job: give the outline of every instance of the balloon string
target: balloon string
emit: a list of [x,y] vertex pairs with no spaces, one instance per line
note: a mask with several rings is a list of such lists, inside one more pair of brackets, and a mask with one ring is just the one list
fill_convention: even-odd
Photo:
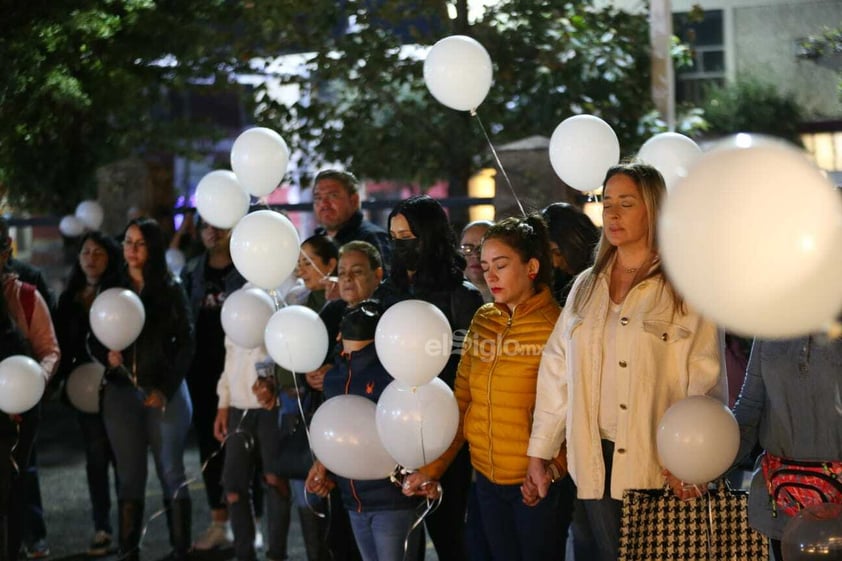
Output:
[[336,283],[338,282],[338,277],[331,276],[320,268],[306,252],[302,250],[300,253],[318,273],[322,276],[322,280],[329,282]]
[[[421,449],[422,461],[422,465],[427,465],[428,463],[426,456],[426,449],[424,441],[424,417],[422,414],[419,424],[419,434]],[[417,387],[413,391],[415,401],[416,411],[422,411],[417,391]]]
[[14,453],[19,444],[20,440],[20,423],[15,422],[16,434],[15,441],[10,450],[10,455],[9,457],[12,468],[16,476],[20,474],[20,469],[14,457]]
[[492,142],[478,114],[474,108],[470,113],[475,117],[495,159],[496,163],[502,174],[523,216],[526,217],[527,215],[521,202],[514,189],[511,181],[504,167]]
[[[426,505],[424,511],[419,515],[410,528],[404,541],[404,549],[403,560],[407,559],[410,538],[413,532],[424,522],[425,518],[439,507],[443,499],[443,490],[440,483],[436,482],[437,492],[437,498],[433,499],[426,499],[425,503],[421,503]],[[421,485],[422,487],[431,483],[429,482]]]

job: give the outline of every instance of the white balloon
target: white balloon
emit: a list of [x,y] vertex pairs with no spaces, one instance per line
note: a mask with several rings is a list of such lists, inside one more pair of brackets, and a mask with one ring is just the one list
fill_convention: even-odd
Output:
[[275,362],[284,368],[293,372],[306,373],[317,369],[323,364],[328,350],[328,333],[323,321],[316,312],[305,306],[293,305],[281,309],[274,313],[265,326],[265,346],[269,354]]
[[659,221],[659,245],[665,269],[678,291],[693,308],[733,332],[767,338],[794,337],[825,329],[842,308],[842,259],[838,256],[842,242],[842,201],[831,185],[799,149],[769,138],[742,134],[730,138],[702,156],[690,170],[687,178],[677,184],[666,200]]
[[289,149],[283,138],[271,128],[255,127],[245,131],[238,136],[231,149],[231,167],[240,183],[248,193],[256,197],[261,197],[269,194],[279,185],[287,169],[289,158]]
[[238,222],[231,234],[230,251],[235,267],[247,280],[259,287],[270,290],[280,286],[296,267],[300,250],[300,239],[294,226],[283,214],[270,210],[260,210],[247,215]]
[[671,190],[676,183],[687,176],[689,167],[702,155],[701,148],[690,138],[681,134],[673,132],[659,133],[650,138],[643,144],[638,153],[638,159],[650,164],[661,172],[668,190]]
[[394,469],[396,464],[385,449],[378,436],[375,422],[376,406],[370,399],[355,395],[340,395],[327,400],[316,411],[311,421],[310,430],[311,447],[318,460],[334,473],[347,478],[361,480],[383,479],[389,476]]
[[459,409],[452,391],[443,380],[435,378],[430,383],[415,387],[410,387],[396,380],[389,384],[382,393],[377,404],[376,423],[378,434],[385,448],[392,458],[405,468],[416,469],[436,459],[449,448],[457,431],[459,420]]
[[661,464],[680,480],[692,484],[703,484],[718,479],[732,464],[740,446],[740,435],[738,423],[727,406],[715,399],[705,396],[691,396],[674,403],[663,415],[658,426],[656,438]]
[[77,237],[82,235],[85,231],[85,224],[74,215],[66,215],[61,220],[59,224],[59,229],[62,234],[67,237]]
[[261,346],[264,342],[264,334],[266,326],[270,318],[275,311],[275,305],[271,297],[262,289],[255,287],[245,287],[231,293],[224,301],[221,310],[221,322],[224,331],[229,338],[240,347],[251,349]]
[[82,363],[74,369],[69,375],[65,386],[68,398],[72,405],[81,411],[88,413],[98,413],[100,409],[99,396],[99,392],[105,368],[104,366],[96,362]]
[[145,321],[145,310],[139,296],[130,290],[122,288],[110,288],[100,293],[93,302],[89,314],[90,323],[92,332],[103,345],[110,350],[122,351],[134,342],[142,331]]
[[610,125],[600,118],[592,115],[576,115],[563,120],[555,129],[550,140],[549,151],[550,162],[556,174],[569,186],[580,191],[587,192],[598,189],[602,184],[608,169],[619,162],[620,150],[618,138]]
[[46,384],[46,378],[40,365],[32,358],[22,355],[14,355],[0,361],[0,411],[11,415],[23,413],[36,405],[43,395]]
[[453,35],[440,40],[431,48],[424,62],[423,73],[426,86],[434,97],[441,103],[453,109],[465,111],[476,109],[486,97],[491,87],[493,70],[491,58],[485,48],[473,38],[461,35]]
[[78,204],[75,210],[75,215],[89,230],[97,230],[101,227],[104,217],[104,212],[102,206],[97,201],[91,200],[87,200]]
[[168,248],[165,253],[165,257],[168,267],[173,274],[177,276],[179,275],[185,264],[186,260],[184,253],[180,250],[176,248]]
[[233,228],[236,224],[248,211],[250,203],[250,196],[241,185],[233,171],[225,170],[216,170],[208,173],[200,180],[196,188],[196,203],[197,211],[204,221],[215,227],[225,229]]
[[446,364],[452,350],[452,330],[446,317],[436,306],[421,300],[405,300],[390,307],[382,316],[375,329],[375,346],[377,354],[386,370],[396,379],[409,386],[418,386],[428,383],[440,373]]

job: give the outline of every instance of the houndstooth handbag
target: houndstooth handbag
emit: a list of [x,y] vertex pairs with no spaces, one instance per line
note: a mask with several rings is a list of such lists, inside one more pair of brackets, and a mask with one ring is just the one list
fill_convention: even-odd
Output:
[[699,499],[682,501],[667,490],[625,490],[623,501],[619,561],[765,561],[769,559],[767,537],[749,527],[747,512],[748,491],[733,490],[721,484]]

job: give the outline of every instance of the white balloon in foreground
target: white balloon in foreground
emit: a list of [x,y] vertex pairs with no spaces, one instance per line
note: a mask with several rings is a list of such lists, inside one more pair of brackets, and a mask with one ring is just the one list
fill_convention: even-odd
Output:
[[294,225],[284,216],[278,212],[270,210],[260,210],[247,215],[240,220],[232,231],[230,243],[230,251],[235,267],[248,281],[261,288],[271,290],[281,285],[296,267],[300,251],[300,240]]
[[290,154],[288,146],[280,134],[270,128],[256,127],[245,131],[238,136],[231,149],[231,167],[240,183],[247,192],[256,197],[260,197],[270,194],[280,183],[287,169]]
[[46,379],[40,365],[32,358],[22,355],[14,355],[0,361],[0,411],[12,415],[19,414],[29,410],[37,404],[43,395],[46,385]]
[[224,170],[215,170],[205,175],[200,181],[196,188],[196,203],[197,211],[204,221],[215,227],[225,229],[233,228],[240,219],[248,212],[250,201],[249,195],[240,184],[236,176],[232,171]]
[[425,84],[433,96],[441,103],[452,109],[466,111],[476,109],[486,97],[491,87],[493,70],[490,56],[484,47],[474,39],[463,35],[453,35],[440,40],[429,51],[425,60],[423,70]]
[[145,309],[139,297],[133,291],[122,288],[110,288],[100,293],[93,302],[89,314],[90,323],[92,332],[103,345],[110,350],[122,351],[134,342],[142,331],[145,321]]
[[690,138],[681,134],[673,132],[665,132],[653,136],[644,143],[638,153],[638,159],[650,164],[661,172],[668,190],[672,189],[676,183],[686,177],[690,166],[700,158],[702,154],[701,148]]
[[305,306],[293,305],[282,308],[274,313],[267,323],[265,330],[265,345],[269,354],[275,362],[284,368],[293,372],[304,373],[315,370],[323,364],[328,350],[328,333],[324,322],[316,312]]
[[275,310],[275,306],[270,296],[262,289],[256,287],[244,288],[232,292],[224,301],[221,310],[221,321],[223,329],[228,337],[239,346],[249,349],[256,348],[264,343],[264,333],[267,323]]
[[80,364],[69,374],[66,385],[66,393],[71,404],[79,410],[86,413],[98,413],[100,409],[99,402],[99,392],[105,368],[104,365],[94,362]]
[[576,115],[566,119],[557,126],[552,135],[549,147],[549,157],[555,173],[569,186],[580,191],[587,192],[598,189],[602,184],[608,169],[619,162],[620,150],[618,138],[609,124],[600,118],[592,115]]

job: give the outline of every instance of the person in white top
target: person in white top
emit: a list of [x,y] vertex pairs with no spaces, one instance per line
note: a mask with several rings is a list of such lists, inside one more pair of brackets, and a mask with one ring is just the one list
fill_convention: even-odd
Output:
[[[604,226],[593,267],[584,271],[575,282],[564,309],[545,348],[539,369],[536,404],[528,453],[530,457],[527,479],[522,489],[525,502],[534,503],[544,496],[551,479],[547,466],[566,439],[569,471],[575,483],[584,519],[572,527],[576,557],[605,560],[617,560],[623,491],[634,488],[663,488],[665,480],[680,498],[692,498],[697,491],[673,477],[660,466],[656,445],[656,426],[668,407],[685,396],[707,394],[726,400],[716,326],[689,309],[664,276],[658,254],[656,224],[660,204],[666,193],[662,176],[655,168],[638,162],[617,165],[608,170],[604,186]],[[581,547],[596,547],[597,551],[586,551]]]

